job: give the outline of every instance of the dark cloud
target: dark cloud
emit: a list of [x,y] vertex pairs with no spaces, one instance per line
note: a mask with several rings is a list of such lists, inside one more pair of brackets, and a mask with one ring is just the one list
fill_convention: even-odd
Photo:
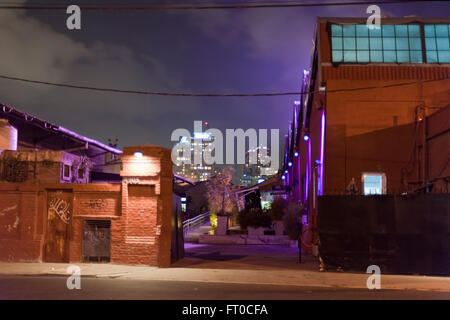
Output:
[[[82,12],[82,31],[70,31],[65,28],[66,13],[62,12],[28,11],[0,11],[0,38],[2,42],[0,53],[0,74],[41,80],[111,88],[163,91],[202,92],[266,92],[299,90],[301,71],[309,66],[312,39],[317,16],[366,16],[366,6],[341,7],[168,12]],[[147,143],[171,147],[170,134],[176,128],[192,129],[194,120],[208,120],[211,126],[224,130],[228,128],[278,128],[285,134],[290,118],[294,97],[244,98],[194,98],[142,96],[94,92],[34,85],[0,80],[0,101],[88,136],[104,141],[119,136],[121,146]],[[382,13],[401,16],[419,13],[425,16],[440,16],[447,4],[433,4],[382,5]]]

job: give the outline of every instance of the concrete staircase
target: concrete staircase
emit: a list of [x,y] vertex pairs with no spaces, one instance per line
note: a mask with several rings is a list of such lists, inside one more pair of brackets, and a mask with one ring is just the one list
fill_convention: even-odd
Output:
[[195,228],[189,230],[185,233],[185,237],[184,238],[185,242],[198,243],[198,242],[200,235],[205,234],[212,234],[213,230],[210,221],[208,221],[205,223]]

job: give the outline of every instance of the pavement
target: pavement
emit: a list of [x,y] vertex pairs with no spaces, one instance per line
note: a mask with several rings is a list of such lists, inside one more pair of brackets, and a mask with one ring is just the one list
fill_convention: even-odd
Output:
[[[399,290],[375,290],[344,288],[284,286],[278,285],[240,284],[201,282],[146,280],[95,278],[81,278],[79,290],[69,290],[67,286],[67,278],[58,276],[0,276],[0,300],[130,300],[159,300],[156,304],[144,305],[147,310],[161,309],[164,313],[165,317],[171,319],[179,319],[182,307],[191,304],[181,301],[174,305],[166,305],[163,300],[242,300],[260,301],[256,304],[265,304],[265,300],[296,300],[295,304],[283,304],[282,308],[277,310],[270,310],[270,314],[278,319],[288,318],[289,314],[297,312],[299,307],[297,300],[430,300],[448,300],[448,293],[435,291]],[[287,317],[279,316],[286,313]],[[291,305],[291,310],[285,308]],[[332,316],[337,313],[334,309]],[[205,304],[201,302],[193,305]],[[239,304],[247,304],[243,301]],[[208,305],[220,305],[212,303]]]
[[[186,253],[185,258],[173,264],[171,268],[161,268],[145,266],[132,266],[103,263],[75,263],[81,270],[81,277],[110,278],[133,280],[173,281],[213,283],[264,285],[295,286],[299,287],[367,289],[366,283],[369,275],[364,273],[319,272],[316,258],[309,256],[303,256],[301,265],[298,261],[298,248],[262,245],[241,245],[237,246],[186,244]],[[410,290],[447,292],[450,300],[450,277],[439,277],[412,275],[385,275],[381,274],[381,288],[387,290]],[[67,268],[75,264],[63,263],[18,263],[0,262],[0,276],[68,276]]]

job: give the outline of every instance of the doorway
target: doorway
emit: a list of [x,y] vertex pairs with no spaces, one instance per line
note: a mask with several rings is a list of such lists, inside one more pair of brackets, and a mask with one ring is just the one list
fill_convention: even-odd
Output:
[[69,190],[56,190],[54,191],[48,191],[47,196],[47,222],[46,235],[44,249],[44,261],[49,262],[69,262],[69,234],[73,212],[73,193]]

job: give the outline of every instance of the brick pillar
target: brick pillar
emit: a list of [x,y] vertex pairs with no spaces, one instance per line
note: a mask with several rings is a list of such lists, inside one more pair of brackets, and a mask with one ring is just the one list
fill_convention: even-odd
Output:
[[120,237],[122,241],[113,243],[121,248],[112,248],[112,251],[117,253],[113,260],[123,263],[132,264],[141,264],[162,267],[170,267],[172,198],[172,182],[173,176],[171,156],[171,150],[160,147],[149,145],[125,147],[121,159],[124,167],[121,172],[122,180],[122,215],[120,219]]

